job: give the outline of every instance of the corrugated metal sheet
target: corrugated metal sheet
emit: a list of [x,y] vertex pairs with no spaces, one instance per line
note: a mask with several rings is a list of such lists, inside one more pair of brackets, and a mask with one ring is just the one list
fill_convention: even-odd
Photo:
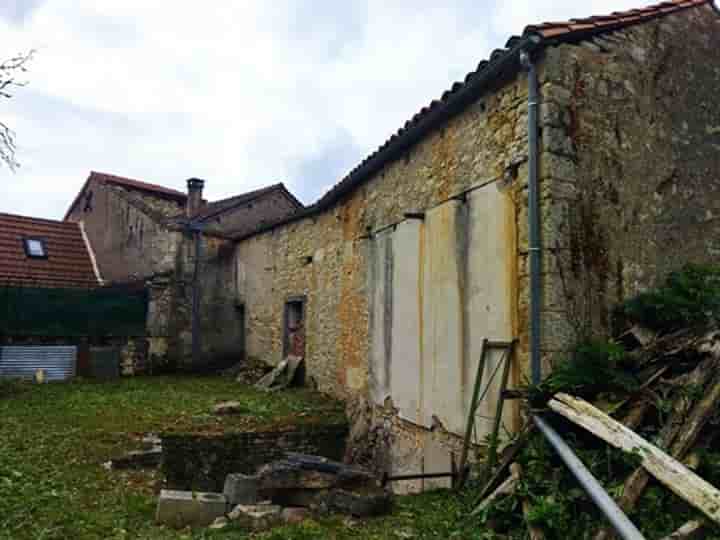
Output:
[[15,378],[33,378],[37,369],[44,369],[46,373],[46,380],[52,381],[67,380],[75,375],[76,367],[77,347],[73,346],[2,346],[0,350],[0,377]]

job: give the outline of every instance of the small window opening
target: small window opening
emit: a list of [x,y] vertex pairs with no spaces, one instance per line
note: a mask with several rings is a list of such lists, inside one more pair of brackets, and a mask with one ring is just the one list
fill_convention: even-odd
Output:
[[90,191],[86,194],[85,198],[83,212],[91,212],[93,208],[92,204],[93,198],[93,193],[94,192]]
[[28,257],[35,258],[47,258],[47,252],[45,242],[43,239],[37,238],[23,238],[25,252]]

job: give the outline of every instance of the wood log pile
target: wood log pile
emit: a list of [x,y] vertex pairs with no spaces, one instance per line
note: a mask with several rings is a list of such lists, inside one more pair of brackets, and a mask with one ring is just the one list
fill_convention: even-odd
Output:
[[[548,396],[543,407],[527,414],[540,414],[553,425],[648,539],[720,538],[720,340],[720,328],[713,326],[705,329],[685,329],[661,335],[641,327],[633,327],[618,338],[625,350],[622,366],[637,382],[635,388],[586,396],[560,391]],[[572,497],[565,493],[540,490],[537,486],[569,486],[573,478],[552,483],[551,478],[570,475],[563,464],[550,453],[544,455],[548,462],[543,476],[542,459],[527,446],[543,444],[542,435],[534,431],[530,437],[525,434],[518,438],[522,449],[509,444],[505,452],[510,459],[501,459],[489,482],[481,488],[473,514],[482,514],[488,524],[495,524],[511,511],[524,522],[524,532],[520,537],[511,524],[499,532],[509,538],[562,538],[560,521],[566,518],[572,527],[572,515],[582,520],[582,513],[591,513],[595,518],[589,519],[581,537],[596,540],[617,538],[613,529],[581,489]],[[619,457],[603,466],[603,454]]]

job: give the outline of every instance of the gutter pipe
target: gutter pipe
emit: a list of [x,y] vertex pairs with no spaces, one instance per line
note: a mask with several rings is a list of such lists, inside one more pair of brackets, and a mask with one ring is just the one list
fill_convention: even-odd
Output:
[[200,300],[200,285],[199,281],[200,267],[200,260],[202,252],[202,246],[201,246],[203,226],[197,222],[192,221],[187,224],[187,229],[193,234],[195,246],[195,257],[193,275],[193,288],[191,321],[192,327],[192,364],[195,369],[200,365],[201,343],[199,314]]
[[528,72],[528,198],[529,239],[530,303],[530,313],[529,319],[531,379],[533,384],[539,384],[542,378],[541,369],[540,346],[540,313],[541,293],[540,273],[541,255],[538,182],[538,123],[539,85],[536,66],[532,59],[530,51],[524,50],[520,52],[520,61]]

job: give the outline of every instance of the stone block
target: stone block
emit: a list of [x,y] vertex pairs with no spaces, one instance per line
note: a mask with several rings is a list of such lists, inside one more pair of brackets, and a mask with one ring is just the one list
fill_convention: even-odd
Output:
[[281,513],[281,517],[284,522],[288,524],[295,524],[300,523],[310,517],[310,513],[307,508],[299,507],[288,507],[283,509]]
[[234,506],[240,504],[252,504],[256,503],[258,498],[257,494],[258,480],[257,476],[246,475],[237,473],[227,475],[223,492],[229,504]]
[[256,505],[238,505],[227,515],[228,519],[237,523],[242,527],[254,531],[260,531],[269,529],[282,523],[282,507],[270,504],[258,504]]
[[224,495],[217,493],[211,493],[169,490],[162,490],[158,503],[156,517],[158,523],[177,528],[188,526],[208,526],[218,518],[224,515],[227,509],[227,502]]

